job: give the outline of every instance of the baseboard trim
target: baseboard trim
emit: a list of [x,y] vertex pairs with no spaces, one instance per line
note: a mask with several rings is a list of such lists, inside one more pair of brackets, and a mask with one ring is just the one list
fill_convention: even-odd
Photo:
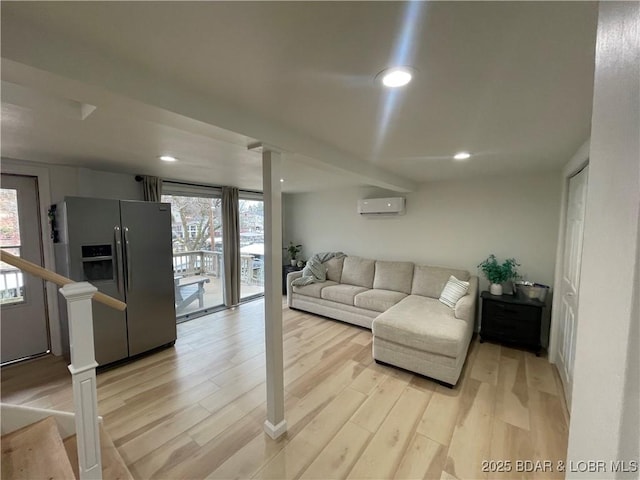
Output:
[[264,431],[274,440],[278,438],[282,435],[287,432],[287,424],[286,420],[283,420],[274,426],[269,420],[265,420],[264,427]]

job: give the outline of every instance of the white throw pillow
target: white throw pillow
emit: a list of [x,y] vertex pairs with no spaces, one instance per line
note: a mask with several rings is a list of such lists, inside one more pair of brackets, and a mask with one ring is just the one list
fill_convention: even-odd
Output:
[[439,299],[439,301],[443,303],[453,309],[459,299],[466,295],[469,286],[469,282],[460,281],[452,275],[449,279],[443,290]]

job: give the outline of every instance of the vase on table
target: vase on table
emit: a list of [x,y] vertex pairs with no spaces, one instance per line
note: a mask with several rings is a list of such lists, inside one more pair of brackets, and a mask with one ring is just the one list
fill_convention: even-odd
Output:
[[501,284],[493,283],[490,286],[490,293],[493,295],[499,296],[502,295],[503,291],[502,286]]

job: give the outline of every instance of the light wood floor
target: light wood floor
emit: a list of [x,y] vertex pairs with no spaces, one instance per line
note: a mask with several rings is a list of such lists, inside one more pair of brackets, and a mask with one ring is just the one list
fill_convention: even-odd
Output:
[[[555,465],[566,457],[568,421],[557,375],[551,364],[529,353],[474,340],[460,383],[452,390],[425,379],[372,361],[370,331],[284,308],[284,332],[287,436],[279,441],[270,440],[262,430],[265,412],[263,301],[255,301],[231,311],[225,311],[180,324],[176,346],[98,375],[99,410],[109,434],[136,478],[317,478],[444,478],[562,478]],[[63,360],[51,357],[2,369],[2,401],[71,411],[70,379]],[[517,460],[551,461],[553,472],[517,472]],[[502,474],[494,471],[500,468],[512,470]]]

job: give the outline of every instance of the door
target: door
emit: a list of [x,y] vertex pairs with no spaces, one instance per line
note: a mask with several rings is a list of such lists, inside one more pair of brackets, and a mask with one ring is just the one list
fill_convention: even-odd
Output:
[[558,367],[563,384],[568,405],[570,408],[571,400],[575,351],[576,332],[578,320],[577,316],[579,300],[579,288],[582,252],[588,173],[588,167],[586,167],[577,174],[569,179],[569,188],[566,221],[561,290],[561,301],[558,334]]
[[221,194],[218,190],[198,189],[189,192],[175,191],[164,184],[165,193],[161,201],[171,203],[171,217],[173,260],[175,283],[176,314],[178,322],[189,320],[221,308],[224,302],[223,295],[224,280],[222,230]]
[[[60,267],[61,273],[66,274],[74,281],[86,281],[92,284],[101,292],[125,302],[124,281],[121,263],[122,258],[119,200],[73,197],[66,197],[63,214],[65,230],[62,239],[63,245],[57,246],[66,251],[68,270]],[[94,333],[95,357],[100,366],[128,357],[126,313],[111,308],[97,302],[92,302]],[[67,330],[63,325],[63,332]]]
[[176,328],[172,247],[171,204],[146,202],[120,201],[125,263],[125,275],[129,355],[132,356],[175,341],[176,337]]
[[[45,353],[49,350],[48,324],[44,280],[25,273],[3,262],[0,266],[1,316],[1,362],[4,363]],[[37,179],[32,177],[2,174],[0,193],[0,237],[1,247],[9,252],[42,266],[42,252]]]
[[264,295],[264,203],[262,199],[257,199],[255,195],[251,197],[239,199],[239,218],[241,265],[241,278],[240,295],[242,301]]

